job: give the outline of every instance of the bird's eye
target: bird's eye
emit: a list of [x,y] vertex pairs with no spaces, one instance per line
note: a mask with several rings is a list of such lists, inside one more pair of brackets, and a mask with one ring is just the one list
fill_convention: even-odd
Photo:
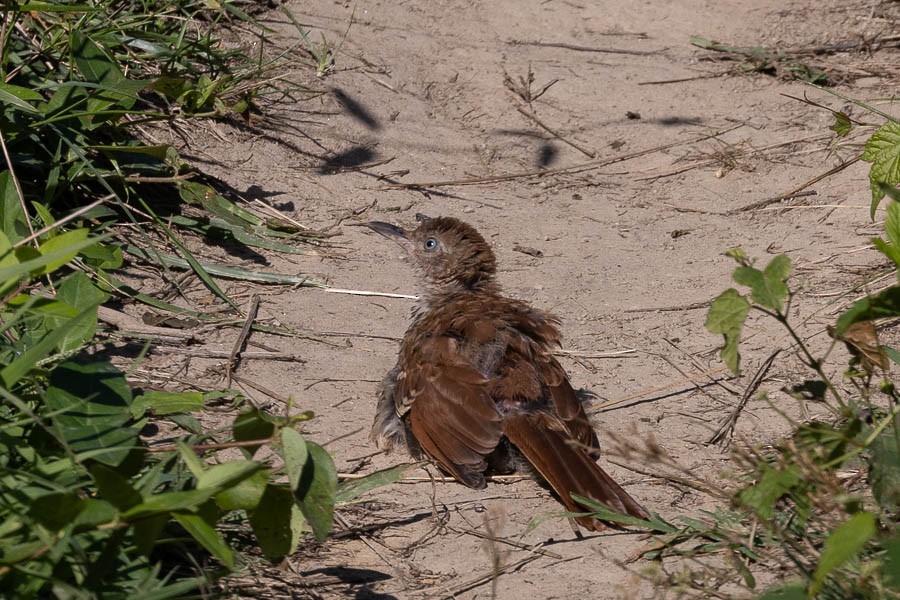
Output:
[[433,251],[438,247],[438,242],[436,238],[427,238],[424,243],[424,249],[427,251]]

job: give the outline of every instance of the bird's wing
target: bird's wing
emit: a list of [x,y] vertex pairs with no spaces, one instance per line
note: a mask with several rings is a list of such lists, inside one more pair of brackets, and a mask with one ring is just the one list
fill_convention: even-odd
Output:
[[538,363],[543,378],[547,384],[556,409],[556,412],[568,428],[574,439],[585,446],[599,450],[599,443],[595,432],[582,405],[570,383],[563,368],[552,355],[548,355]]
[[564,369],[552,354],[552,349],[560,344],[561,338],[557,327],[560,321],[554,316],[523,305],[517,305],[517,309],[508,313],[514,316],[511,323],[518,335],[508,335],[507,354],[507,363],[511,354],[517,354],[526,360],[529,369],[533,369],[536,379],[542,383],[542,393],[548,395],[553,405],[546,407],[560,417],[574,439],[581,444],[595,449],[599,448],[598,440],[582,405],[570,383]]
[[456,340],[448,336],[436,336],[423,339],[412,352],[407,354],[402,374],[397,381],[400,403],[398,412],[405,414],[413,435],[423,450],[462,483],[474,488],[485,488],[484,472],[487,467],[486,457],[496,448],[502,435],[501,417],[486,389],[487,379],[461,354]]

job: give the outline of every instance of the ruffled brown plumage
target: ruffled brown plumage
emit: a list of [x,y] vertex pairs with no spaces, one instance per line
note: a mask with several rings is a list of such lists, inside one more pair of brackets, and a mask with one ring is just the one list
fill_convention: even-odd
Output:
[[[563,505],[571,512],[588,512],[571,497],[573,493],[593,499],[612,509],[645,519],[649,513],[602,470],[592,457],[599,449],[598,439],[564,371],[551,352],[560,344],[559,319],[517,300],[503,297],[495,280],[496,260],[488,244],[474,228],[454,218],[423,218],[419,228],[409,232],[388,223],[369,222],[368,227],[400,244],[408,253],[427,286],[400,347],[397,364],[382,381],[372,436],[381,448],[406,447],[415,457],[424,453],[460,482],[474,488],[485,488],[485,474],[513,472],[515,465],[511,451],[516,448],[556,493]],[[578,517],[576,522],[589,529],[601,530],[604,524],[590,517]]]

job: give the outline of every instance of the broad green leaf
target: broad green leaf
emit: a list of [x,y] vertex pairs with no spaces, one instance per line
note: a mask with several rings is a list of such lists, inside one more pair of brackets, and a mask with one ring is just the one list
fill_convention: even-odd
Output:
[[763,271],[747,266],[738,267],[734,272],[733,277],[736,283],[747,286],[751,288],[751,298],[760,305],[780,313],[788,293],[788,289],[785,281],[791,270],[790,258],[782,254],[773,258]]
[[[38,253],[30,247],[21,247],[16,250],[16,254],[9,252],[9,241],[5,234],[0,231],[0,293],[7,291],[11,288],[25,275],[39,276],[50,272],[70,261],[82,248],[92,245],[109,237],[91,238],[75,242],[68,247],[45,253]],[[52,241],[62,236],[56,236]]]
[[874,440],[870,448],[870,472],[869,476],[873,495],[879,506],[886,512],[896,512],[900,507],[900,449],[898,445],[897,433],[892,427],[888,427]]
[[809,597],[814,598],[821,589],[828,576],[836,569],[861,552],[866,544],[876,533],[876,520],[874,514],[867,512],[861,512],[852,516],[833,530],[826,540],[819,559],[819,563],[813,575],[809,591]]
[[196,490],[168,492],[152,495],[143,502],[132,507],[123,513],[122,517],[127,520],[142,519],[151,516],[173,512],[196,511],[216,493],[215,489]]
[[[18,242],[29,235],[27,220],[23,212],[16,188],[9,171],[0,171],[0,232],[4,233],[10,242]],[[5,251],[11,246],[6,245],[0,250]]]
[[394,483],[400,480],[405,472],[416,466],[420,463],[413,463],[411,464],[404,464],[374,472],[362,478],[346,481],[340,484],[335,495],[335,503],[338,504],[349,502],[366,492],[373,489]]
[[96,486],[100,497],[109,502],[120,510],[126,510],[142,502],[143,498],[140,493],[135,490],[131,483],[117,471],[100,463],[93,463],[89,470]]
[[295,429],[288,427],[281,429],[280,434],[283,458],[285,462],[285,468],[290,484],[290,488],[293,492],[297,491],[300,484],[302,472],[308,458],[308,453],[306,441],[303,438]]
[[98,269],[117,269],[121,267],[123,263],[122,251],[120,247],[114,245],[102,244],[96,244],[85,248],[80,251],[81,256],[88,265]]
[[[39,249],[42,256],[46,258],[53,256],[54,260],[46,264],[40,272],[41,275],[52,272],[64,265],[77,255],[78,251],[85,246],[78,246],[78,242],[84,242],[88,237],[90,230],[86,228],[72,230],[53,236],[41,244]],[[62,254],[56,254],[62,251]]]
[[132,413],[136,418],[149,410],[154,414],[159,416],[191,412],[198,412],[204,410],[204,395],[200,392],[174,392],[147,390],[142,395],[135,398],[132,408]]
[[173,516],[188,532],[198,542],[230,570],[234,570],[234,557],[232,549],[225,543],[217,531],[199,515],[178,513]]
[[[68,334],[60,340],[57,346],[57,350],[64,353],[74,351],[93,338],[96,328],[97,322],[96,318],[97,306],[107,300],[109,296],[98,289],[88,277],[82,271],[76,271],[70,275],[59,285],[56,296],[57,301],[64,302],[78,310],[92,310],[92,317],[82,322],[81,326],[69,329]],[[48,328],[59,328],[69,319],[49,318],[46,323]]]
[[709,309],[705,326],[711,333],[724,335],[725,343],[720,353],[722,359],[732,372],[739,373],[740,359],[738,348],[742,329],[750,308],[749,302],[734,289],[730,288],[724,292],[713,301]]
[[304,516],[318,541],[324,540],[330,533],[333,521],[334,499],[337,486],[337,476],[334,464],[330,455],[320,446],[311,442],[306,442],[309,455],[303,470],[298,488],[295,493],[295,497]]
[[34,368],[56,348],[69,334],[70,330],[76,329],[83,326],[85,322],[96,319],[96,309],[88,309],[83,311],[77,316],[65,322],[62,326],[49,332],[36,344],[31,347],[0,371],[0,383],[9,389],[25,375]]
[[849,134],[852,128],[852,125],[848,115],[843,112],[834,112],[835,122],[828,128],[836,133],[838,137],[844,137]]
[[52,492],[31,500],[28,512],[30,517],[51,531],[61,530],[72,523],[84,507],[84,500],[74,492]]
[[235,485],[241,481],[246,479],[267,467],[263,464],[256,461],[244,460],[242,461],[232,461],[212,466],[200,475],[197,479],[197,489],[202,489],[213,488],[218,492]]
[[861,159],[872,164],[869,174],[870,186],[872,190],[872,202],[870,208],[870,218],[874,219],[877,208],[885,194],[880,184],[887,184],[892,186],[900,183],[900,122],[888,121],[868,139]]
[[835,327],[835,335],[839,337],[845,333],[850,325],[857,322],[900,316],[900,286],[892,286],[873,296],[868,296],[856,302],[838,318]]
[[268,484],[269,472],[263,469],[227,488],[215,496],[216,503],[222,510],[227,511],[244,509],[249,511],[256,509],[259,504]]
[[[268,440],[273,436],[275,429],[274,423],[261,411],[255,408],[251,408],[240,413],[236,418],[233,425],[233,434],[235,441],[243,442],[257,440]],[[241,447],[241,450],[247,458],[251,458],[261,445]]]
[[299,507],[295,502],[291,490],[284,486],[269,484],[266,489],[255,510],[248,511],[250,524],[262,552],[269,558],[274,561],[293,553],[297,549],[301,535],[309,530]]
[[83,531],[92,530],[101,525],[111,523],[117,520],[119,513],[115,506],[106,501],[93,498],[87,498],[83,500],[82,509],[72,523],[76,531]]
[[48,408],[56,413],[51,419],[57,433],[75,453],[97,450],[107,450],[102,454],[94,456],[94,460],[113,466],[119,465],[136,447],[139,442],[137,430],[128,426],[130,418],[131,389],[121,371],[106,361],[93,358],[94,362],[83,363],[72,360],[57,365],[50,373],[50,385],[43,396]]

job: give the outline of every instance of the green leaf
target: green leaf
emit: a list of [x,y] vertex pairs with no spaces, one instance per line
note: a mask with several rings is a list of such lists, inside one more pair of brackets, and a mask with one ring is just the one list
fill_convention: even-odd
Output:
[[879,238],[871,238],[871,241],[875,248],[895,263],[895,265],[900,266],[900,247],[890,244]]
[[796,582],[768,590],[756,600],[806,600],[807,597],[805,584],[801,582]]
[[84,501],[75,492],[54,492],[38,497],[31,501],[28,513],[30,517],[51,531],[57,531],[71,524],[84,507]]
[[155,415],[160,416],[182,413],[203,411],[204,407],[204,395],[200,392],[174,392],[147,390],[142,395],[137,397],[132,406],[132,413],[136,418],[149,410]]
[[197,489],[204,489],[211,488],[215,489],[217,493],[225,489],[233,486],[267,467],[263,464],[256,461],[245,460],[243,461],[232,461],[212,466],[201,474],[197,479]]
[[709,309],[705,326],[712,334],[723,334],[725,342],[720,353],[722,359],[732,372],[739,373],[739,357],[738,346],[742,329],[750,308],[749,302],[731,287],[713,301]]
[[883,571],[885,575],[885,584],[889,586],[893,591],[900,591],[900,537],[893,537],[885,546],[885,557]]
[[43,102],[44,98],[41,94],[31,89],[27,88],[0,82],[0,104],[12,106],[24,112],[35,114],[39,114],[38,109],[30,102]]
[[206,522],[201,516],[193,514],[182,514],[180,513],[173,516],[188,532],[199,543],[221,562],[230,570],[234,570],[234,555],[232,550],[223,540],[215,528]]
[[828,576],[836,569],[861,552],[866,544],[876,533],[876,520],[874,514],[867,512],[861,512],[852,516],[833,530],[826,540],[821,553],[818,565],[813,576],[809,591],[809,597],[814,598],[821,589]]
[[[326,285],[301,275],[290,275],[253,270],[208,263],[197,263],[206,273],[220,277],[264,283],[295,285],[302,287],[313,287],[326,288]],[[152,262],[158,259],[166,266],[184,269],[194,268],[189,261],[181,258],[165,254],[152,254],[143,249],[131,246],[126,246],[125,251],[131,254]]]
[[[235,441],[243,442],[257,440],[267,440],[273,436],[275,430],[275,426],[271,419],[264,413],[255,408],[251,408],[240,413],[236,418],[233,425],[233,434]],[[241,451],[247,458],[251,458],[261,445],[257,445],[241,447]]]
[[[78,252],[84,246],[78,246],[77,244],[86,240],[90,232],[88,228],[81,228],[79,229],[71,230],[52,237],[42,243],[39,249],[42,256],[47,257],[54,256],[54,260],[47,263],[38,273],[41,275],[52,272],[69,262]],[[57,255],[61,250],[62,254]]]
[[83,499],[82,505],[82,509],[72,523],[76,531],[84,531],[96,529],[98,526],[111,523],[117,520],[119,513],[115,506],[105,501],[92,498]]
[[0,381],[8,390],[30,371],[37,366],[39,362],[45,358],[68,336],[70,331],[83,326],[85,322],[96,319],[96,308],[90,308],[83,311],[73,318],[68,320],[60,327],[49,332],[41,338],[39,342],[31,347],[0,371]]
[[293,492],[297,491],[300,484],[302,472],[308,458],[308,451],[306,442],[300,434],[292,428],[286,427],[281,430],[280,433],[282,452],[285,463],[285,468],[290,484],[290,488]]
[[200,478],[206,469],[206,464],[197,454],[191,445],[189,445],[183,438],[176,440],[176,445],[182,459],[188,469],[195,478]]
[[291,490],[284,486],[269,484],[266,489],[255,510],[249,511],[249,521],[260,548],[267,557],[275,561],[294,552],[298,547],[300,536],[308,529],[299,507],[295,502]]
[[82,249],[80,253],[86,263],[91,266],[97,269],[117,269],[121,267],[123,263],[123,257],[121,248],[117,246],[104,244],[96,244]]
[[[91,318],[84,319],[78,327],[70,328],[66,336],[60,339],[57,345],[57,352],[66,353],[76,350],[93,338],[96,330],[97,322],[96,315],[98,306],[107,300],[109,296],[97,288],[86,274],[80,271],[76,271],[67,277],[58,287],[56,299],[69,305],[79,310],[91,310]],[[50,329],[55,329],[62,326],[70,318],[48,318],[45,325]]]
[[856,302],[838,318],[835,327],[835,335],[840,338],[852,324],[858,322],[900,316],[900,286],[892,286],[873,296],[868,296]]
[[118,466],[138,445],[138,431],[127,426],[130,418],[131,389],[122,373],[113,365],[105,361],[94,359],[94,361],[83,364],[73,360],[58,364],[50,373],[50,385],[43,396],[48,408],[56,413],[51,419],[57,433],[75,453],[97,450],[107,450],[93,459],[112,466]]
[[335,493],[337,488],[337,476],[334,464],[330,455],[320,446],[311,442],[306,442],[309,456],[304,467],[295,497],[306,520],[309,524],[317,540],[322,541],[327,537],[331,530],[333,519]]
[[776,469],[764,463],[760,464],[761,473],[757,482],[740,490],[737,497],[741,504],[750,508],[761,518],[770,520],[774,515],[777,501],[792,490],[801,480],[796,468],[789,467],[784,469]]
[[120,510],[126,510],[142,502],[143,498],[132,486],[129,481],[115,470],[100,463],[94,463],[89,469],[100,496]]
[[215,496],[216,503],[223,511],[240,510],[253,510],[257,508],[268,485],[268,470],[263,469],[232,485]]
[[881,509],[886,512],[896,512],[900,507],[900,451],[897,433],[893,427],[888,427],[874,440],[870,448],[870,472],[869,476],[873,495]]
[[790,258],[782,254],[773,258],[763,271],[747,266],[738,267],[734,272],[733,277],[736,283],[750,287],[752,300],[762,306],[781,313],[784,301],[788,293],[788,288],[785,281],[791,270]]
[[592,499],[579,495],[575,493],[571,493],[571,497],[579,504],[590,510],[586,513],[565,513],[565,517],[576,516],[580,516],[584,514],[590,514],[601,520],[613,523],[618,523],[646,528],[658,533],[675,533],[679,528],[663,519],[657,514],[652,515],[649,519],[642,519],[612,510]]
[[135,544],[138,550],[142,555],[147,556],[155,549],[158,538],[170,520],[168,512],[159,514],[139,519],[132,524],[134,535]]
[[900,249],[900,204],[897,202],[891,202],[886,209],[886,215],[884,227],[886,236],[891,245],[896,249]]
[[840,137],[844,137],[849,134],[852,128],[852,125],[848,115],[843,112],[834,112],[835,122],[828,128],[833,131]]
[[[16,243],[30,235],[26,218],[23,212],[16,188],[11,175],[9,171],[2,171],[0,175],[0,232],[5,233],[8,240]],[[10,245],[4,245],[3,251],[8,249]]]
[[404,464],[374,472],[362,478],[346,481],[340,484],[335,495],[335,503],[338,504],[350,502],[367,491],[397,482],[410,469],[419,465],[419,463],[413,463],[411,464]]
[[179,186],[180,197],[189,204],[201,205],[209,212],[235,225],[246,227],[250,225],[259,225],[263,223],[262,219],[225,198],[207,185],[190,181],[183,181]]
[[861,159],[872,164],[869,174],[870,186],[872,190],[872,202],[870,208],[870,218],[874,220],[876,211],[885,194],[880,184],[887,184],[892,186],[900,183],[900,123],[889,121],[879,129],[868,139]]
[[133,506],[122,514],[123,519],[130,520],[142,519],[151,516],[175,512],[196,511],[216,493],[216,489],[167,492],[153,495],[140,504]]

